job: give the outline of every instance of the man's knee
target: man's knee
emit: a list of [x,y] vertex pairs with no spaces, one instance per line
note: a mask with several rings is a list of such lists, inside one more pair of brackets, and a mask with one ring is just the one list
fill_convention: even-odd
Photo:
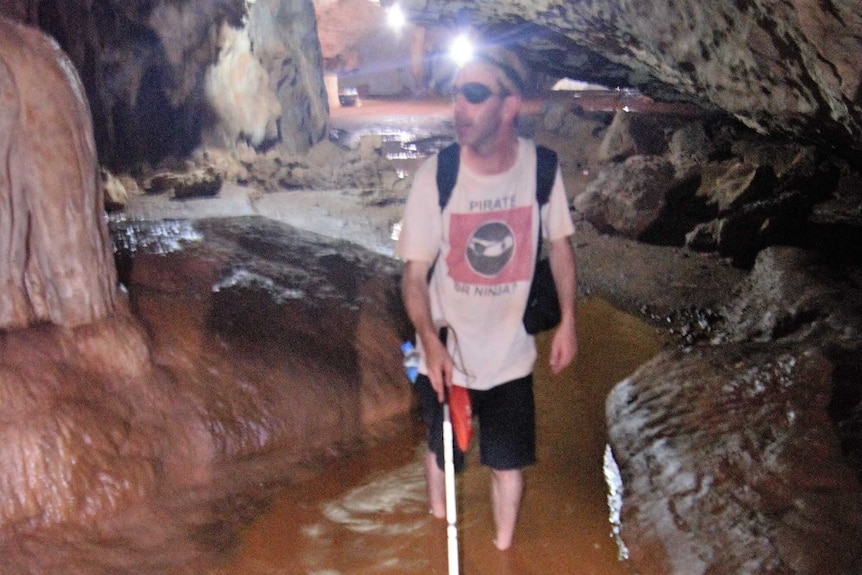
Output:
[[523,471],[520,469],[497,469],[491,468],[492,475],[495,481],[505,484],[509,484],[521,482],[523,477]]

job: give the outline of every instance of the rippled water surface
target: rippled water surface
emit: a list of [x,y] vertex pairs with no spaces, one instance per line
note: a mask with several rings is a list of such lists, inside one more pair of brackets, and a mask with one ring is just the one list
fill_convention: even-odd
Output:
[[[579,333],[581,350],[575,367],[555,378],[541,365],[537,371],[536,385],[539,428],[539,463],[526,473],[527,487],[514,547],[509,552],[499,553],[492,545],[493,525],[489,507],[488,472],[478,465],[475,449],[469,454],[467,471],[458,478],[460,572],[464,574],[572,574],[623,575],[629,572],[613,539],[603,469],[605,445],[604,400],[609,389],[657,351],[661,342],[653,329],[595,298],[581,303]],[[245,532],[236,557],[227,565],[213,571],[213,575],[295,575],[448,574],[445,523],[427,515],[421,461],[421,429],[417,426],[328,469],[325,473],[288,490],[276,499],[272,508]],[[539,340],[543,357],[547,354],[548,339]]]

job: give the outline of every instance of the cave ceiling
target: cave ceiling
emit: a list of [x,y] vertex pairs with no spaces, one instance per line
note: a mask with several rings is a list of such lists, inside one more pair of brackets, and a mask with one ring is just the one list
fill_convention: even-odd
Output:
[[[862,4],[857,0],[721,0],[709,2],[698,0],[533,0],[397,0],[412,22],[428,26],[472,27],[488,38],[516,45],[535,68],[551,76],[575,78],[607,85],[633,87],[660,101],[690,101],[727,112],[761,134],[788,137],[826,148],[857,163],[862,151],[862,90],[859,85],[862,68]],[[384,7],[396,3],[392,0],[383,0]]]

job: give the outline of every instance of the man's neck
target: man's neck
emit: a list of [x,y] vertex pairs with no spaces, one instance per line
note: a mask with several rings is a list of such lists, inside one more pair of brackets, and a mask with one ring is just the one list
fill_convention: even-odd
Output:
[[513,133],[507,137],[496,139],[492,142],[485,142],[479,146],[463,146],[462,160],[473,171],[483,175],[492,175],[502,173],[511,168],[516,163],[518,152],[518,139]]

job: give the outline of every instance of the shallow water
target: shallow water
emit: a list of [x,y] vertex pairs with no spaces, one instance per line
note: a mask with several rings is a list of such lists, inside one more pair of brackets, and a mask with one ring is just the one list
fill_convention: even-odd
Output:
[[[542,364],[536,369],[539,463],[526,472],[527,486],[514,547],[503,554],[492,547],[493,525],[489,505],[488,472],[477,464],[475,446],[468,455],[468,468],[458,479],[458,525],[460,573],[512,575],[549,574],[619,575],[630,574],[614,542],[603,473],[603,455],[606,444],[603,401],[611,387],[658,351],[661,341],[653,328],[597,299],[581,302],[579,334],[580,352],[575,366],[554,378]],[[210,572],[214,575],[293,575],[447,574],[446,524],[427,515],[421,459],[421,429],[417,422],[396,436],[327,469],[324,474],[292,487],[276,498],[271,509],[244,532],[237,554],[229,564]],[[545,335],[539,340],[542,357],[547,355],[548,339]]]

